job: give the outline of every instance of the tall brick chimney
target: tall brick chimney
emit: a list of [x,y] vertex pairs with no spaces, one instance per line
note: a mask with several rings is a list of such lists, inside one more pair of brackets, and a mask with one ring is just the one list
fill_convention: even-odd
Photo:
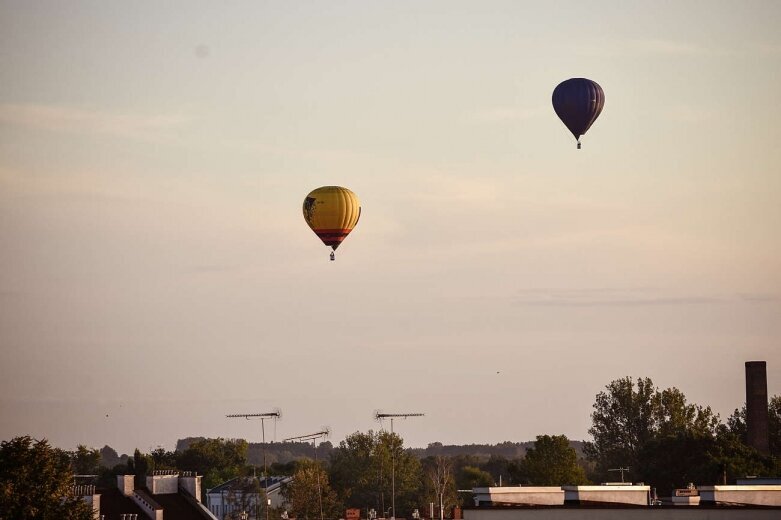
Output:
[[769,454],[769,428],[767,382],[766,361],[749,361],[745,363],[746,379],[746,413],[747,435],[747,444],[763,454]]

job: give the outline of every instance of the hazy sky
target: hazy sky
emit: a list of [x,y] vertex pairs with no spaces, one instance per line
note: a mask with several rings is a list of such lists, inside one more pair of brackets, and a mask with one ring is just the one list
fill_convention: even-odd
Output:
[[[187,435],[260,438],[259,424],[223,418],[225,414],[283,409],[276,439],[332,427],[334,443],[353,431],[377,428],[372,411],[427,413],[394,426],[408,444],[522,441],[544,433],[586,438],[594,396],[611,380],[627,375],[651,377],[660,387],[677,386],[694,402],[712,405],[724,418],[744,401],[744,360],[768,360],[769,392],[781,395],[781,2],[534,2],[4,2],[0,6],[0,439],[28,433],[63,447],[111,445],[121,452],[166,446]],[[316,187],[333,183],[351,188],[362,200],[363,218],[332,261],[301,215],[303,196]],[[561,80],[583,76],[599,82],[606,94],[606,107],[579,149],[550,106],[551,92]]]

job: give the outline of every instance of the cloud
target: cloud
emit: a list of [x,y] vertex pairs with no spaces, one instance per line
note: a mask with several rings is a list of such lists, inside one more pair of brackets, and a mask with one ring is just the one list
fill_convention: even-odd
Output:
[[773,303],[781,301],[781,299],[778,294],[762,293],[741,293],[737,296],[744,301],[752,303]]
[[101,111],[65,106],[34,104],[0,104],[0,122],[12,125],[57,132],[109,135],[145,140],[154,140],[163,137],[170,137],[170,131],[181,127],[192,121],[191,117],[171,114],[143,114]]
[[515,300],[514,305],[536,307],[631,307],[654,306],[703,305],[721,304],[737,302],[768,303],[779,301],[779,296],[772,294],[754,294],[750,293],[726,296],[718,295],[668,295],[659,290],[651,288],[587,288],[585,289],[525,289],[520,291],[520,298]]
[[555,307],[607,307],[652,306],[687,305],[700,304],[710,304],[719,303],[723,301],[717,298],[709,297],[674,297],[670,298],[644,298],[632,299],[578,300],[527,300],[518,302],[519,305],[526,306]]

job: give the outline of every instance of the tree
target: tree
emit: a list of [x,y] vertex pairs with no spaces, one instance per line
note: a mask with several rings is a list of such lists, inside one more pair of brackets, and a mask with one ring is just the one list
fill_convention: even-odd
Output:
[[290,507],[293,517],[305,520],[313,520],[323,518],[340,518],[341,506],[338,502],[336,494],[330,485],[328,475],[318,462],[308,460],[300,462],[299,467],[293,476],[293,480],[283,486],[282,491],[283,496]]
[[155,467],[154,459],[150,456],[142,453],[139,449],[135,449],[131,464],[128,465],[135,476],[135,480],[134,478],[136,488],[142,488],[146,486],[146,476],[153,474]]
[[750,475],[769,477],[775,476],[779,468],[775,468],[772,458],[765,456],[752,447],[748,446],[742,442],[740,438],[725,431],[721,428],[709,453],[714,469],[711,478],[712,484],[721,483],[725,472],[728,482],[734,483],[734,479]]
[[167,451],[162,447],[158,447],[149,454],[154,462],[155,469],[159,470],[162,469],[178,469],[178,454],[175,452]]
[[781,459],[781,396],[776,395],[771,398],[769,402],[769,436],[770,454],[775,457]]
[[75,474],[80,475],[97,475],[100,470],[100,462],[101,458],[100,451],[96,449],[90,449],[82,445],[78,445],[77,449],[71,455],[72,468]]
[[[769,436],[770,455],[781,459],[781,396],[775,395],[768,402]],[[727,427],[730,432],[738,436],[743,443],[747,443],[746,409],[745,404],[743,407],[734,411],[727,421]]]
[[491,454],[487,462],[481,464],[480,468],[490,473],[495,483],[510,483],[511,479],[510,474],[510,461],[505,457],[498,455]]
[[220,438],[214,439],[199,439],[194,442],[177,457],[178,469],[184,470],[195,471],[203,475],[202,486],[203,491],[212,488],[232,478],[239,476],[247,460],[247,451],[248,447],[246,441],[238,439],[233,440]]
[[232,517],[240,518],[240,511],[246,511],[253,517],[257,519],[262,518],[262,511],[261,507],[266,503],[266,497],[265,490],[261,487],[259,479],[255,477],[245,476],[233,480],[228,488],[227,501],[232,507]]
[[456,482],[459,489],[471,489],[477,487],[489,487],[494,485],[494,481],[491,474],[475,466],[463,466],[456,474]]
[[269,474],[279,476],[292,476],[295,472],[298,466],[299,462],[294,460],[289,462],[284,463],[280,463],[276,462],[269,465]]
[[422,472],[419,460],[403,448],[403,441],[399,435],[383,431],[376,432],[370,431],[366,433],[357,432],[348,436],[331,452],[329,474],[333,487],[348,507],[366,508],[371,507],[384,512],[392,506],[391,489],[392,466],[395,464],[396,515],[403,516],[416,508],[419,500],[422,480]]
[[639,378],[634,382],[630,376],[610,382],[605,391],[597,394],[592,415],[592,427],[588,430],[594,441],[585,444],[584,449],[589,459],[595,463],[597,478],[608,478],[607,469],[628,466],[635,468],[634,475],[643,478],[640,472],[636,471],[640,453],[644,446],[657,437],[677,436],[686,433],[694,433],[707,436],[714,436],[719,422],[718,416],[714,415],[710,408],[687,403],[685,396],[676,387],[659,391],[649,378]]
[[525,457],[521,460],[519,465],[520,481],[526,484],[541,486],[579,485],[588,483],[583,467],[578,465],[576,452],[570,445],[566,436],[562,435],[556,436],[542,435],[537,437],[534,447],[528,449]]
[[126,464],[128,459],[127,455],[123,455],[121,459],[116,451],[108,445],[104,445],[104,447],[100,451],[100,458],[101,456],[100,464],[105,467],[112,468],[119,464]]
[[687,487],[689,483],[704,484],[714,484],[721,472],[712,454],[716,444],[715,438],[690,432],[686,432],[671,436],[663,436],[651,440],[640,450],[637,468],[632,468],[633,472],[642,471],[642,479],[654,486],[660,496],[670,496],[673,489]]
[[714,435],[720,422],[718,416],[714,415],[709,406],[703,407],[693,404],[689,404],[681,391],[674,387],[655,392],[653,400],[653,411],[655,415],[655,435],[666,436],[684,433],[693,433],[701,435]]
[[46,440],[34,441],[28,435],[0,442],[0,520],[18,520],[54,518],[68,520],[92,520],[93,511],[90,506],[79,497],[75,496],[72,491],[73,474],[70,468],[70,460],[67,453],[50,446]]
[[451,506],[457,505],[458,499],[451,459],[440,455],[429,457],[422,461],[425,475],[424,496],[426,501],[437,504],[441,515]]

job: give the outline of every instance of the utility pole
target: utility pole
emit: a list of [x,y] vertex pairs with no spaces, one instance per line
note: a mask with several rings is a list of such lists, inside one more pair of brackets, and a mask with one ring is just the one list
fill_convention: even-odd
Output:
[[320,520],[323,520],[322,491],[321,487],[319,466],[317,468],[317,450],[316,443],[318,438],[327,438],[330,434],[330,428],[324,428],[323,430],[315,433],[288,438],[283,440],[283,442],[293,442],[297,441],[304,442],[312,441],[313,443],[315,465],[316,465],[315,469],[317,477],[319,507],[320,513]]
[[[384,419],[389,418],[391,423],[391,433],[393,437],[394,431],[393,422],[395,418],[402,418],[406,419],[410,417],[421,417],[425,415],[422,413],[399,413],[393,414],[387,413],[375,412],[375,419],[381,422]],[[391,446],[392,464],[392,512],[391,519],[395,520],[395,451],[394,446]]]
[[[264,475],[264,486],[263,484],[264,494],[268,496],[267,492],[268,484],[268,473],[266,457],[265,423],[265,419],[273,419],[275,424],[275,433],[276,431],[276,421],[281,419],[281,410],[277,408],[272,412],[241,414],[230,414],[225,416],[228,418],[243,418],[247,420],[260,419],[262,432],[263,453]],[[269,508],[267,503],[266,506],[266,520],[269,520]]]

